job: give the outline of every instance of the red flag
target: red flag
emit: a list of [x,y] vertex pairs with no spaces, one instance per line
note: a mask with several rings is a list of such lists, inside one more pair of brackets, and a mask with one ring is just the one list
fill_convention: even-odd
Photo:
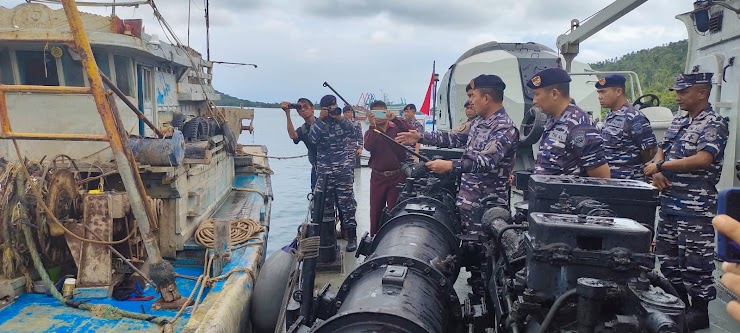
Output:
[[422,113],[426,115],[430,115],[430,108],[431,104],[432,92],[434,81],[434,72],[433,70],[429,84],[428,89],[426,93],[424,101],[419,111]]

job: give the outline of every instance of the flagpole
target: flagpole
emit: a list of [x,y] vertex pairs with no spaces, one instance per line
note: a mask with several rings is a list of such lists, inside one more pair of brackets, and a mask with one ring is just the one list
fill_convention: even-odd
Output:
[[432,110],[433,116],[432,127],[432,131],[436,130],[435,129],[436,121],[436,100],[437,100],[436,96],[437,88],[438,76],[436,73],[436,61],[433,61],[433,92],[431,97],[433,101],[432,102]]

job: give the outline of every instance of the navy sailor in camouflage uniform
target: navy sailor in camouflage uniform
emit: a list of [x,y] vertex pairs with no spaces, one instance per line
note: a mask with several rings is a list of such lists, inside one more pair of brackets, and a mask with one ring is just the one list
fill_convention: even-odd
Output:
[[416,112],[417,110],[415,104],[407,104],[404,108],[403,114],[403,118],[406,122],[410,128],[414,129],[420,133],[424,133],[424,126],[416,117]]
[[354,112],[353,108],[349,105],[345,105],[343,109],[343,113],[345,118],[349,119],[356,131],[356,136],[353,138],[349,138],[347,144],[347,148],[350,152],[349,156],[353,161],[355,167],[360,167],[360,157],[362,154],[364,141],[362,127],[360,121],[356,120],[354,116]]
[[[403,119],[409,129],[413,129],[420,133],[424,133],[424,126],[416,117],[416,112],[417,110],[415,104],[408,104],[404,107],[403,114]],[[414,152],[419,152],[420,146],[419,144],[413,144],[407,145],[410,149],[416,151]],[[407,157],[406,161],[415,161],[415,157],[411,153],[407,153]]]
[[652,160],[657,150],[657,142],[649,121],[644,114],[635,108],[627,99],[625,95],[625,77],[620,75],[610,75],[598,80],[595,85],[601,106],[609,109],[601,130],[607,162],[610,168],[611,178],[640,180],[644,182],[643,165]]
[[691,296],[687,319],[691,331],[709,327],[708,302],[716,297],[712,274],[713,269],[714,231],[711,221],[716,212],[717,189],[716,185],[719,181],[729,131],[727,119],[715,112],[709,102],[711,87],[712,73],[680,74],[676,79],[676,84],[670,89],[676,92],[676,101],[683,112],[674,118],[656,155],[655,162],[644,166],[645,176],[652,176],[653,184],[661,190],[661,205],[656,240],[656,253],[661,263],[661,270],[664,275],[682,295],[684,302],[688,303],[687,294]]
[[515,155],[519,140],[519,133],[503,106],[505,84],[497,75],[480,75],[471,81],[466,88],[469,98],[470,105],[476,112],[478,117],[474,119],[466,131],[461,132],[443,131],[427,132],[422,135],[416,131],[399,134],[395,139],[401,143],[421,143],[441,147],[466,148],[460,160],[434,160],[426,163],[427,167],[436,173],[450,172],[461,175],[459,189],[456,201],[464,234],[470,236],[466,245],[474,255],[465,258],[467,269],[472,275],[467,281],[473,288],[475,294],[482,295],[484,287],[479,264],[485,251],[477,235],[482,233],[481,218],[484,210],[491,204],[509,208],[509,180],[515,161]]
[[478,115],[469,128],[469,131],[456,133],[443,131],[427,132],[422,134],[414,131],[399,134],[396,139],[401,143],[419,143],[441,147],[458,148],[466,148],[464,155],[458,160],[436,160],[427,162],[426,166],[436,173],[453,172],[462,176],[456,204],[459,210],[464,231],[473,235],[481,232],[480,220],[474,220],[475,213],[487,202],[494,202],[508,207],[509,197],[509,176],[513,167],[515,154],[519,138],[518,131],[503,106],[503,92],[506,86],[497,75],[481,75],[472,80],[467,87],[470,103]]
[[[336,198],[338,209],[342,218],[342,228],[347,238],[346,252],[354,252],[357,246],[356,237],[356,203],[353,192],[354,174],[354,159],[350,157],[351,152],[346,148],[347,143],[356,140],[356,129],[350,120],[344,117],[336,102],[336,97],[332,95],[326,95],[320,100],[321,112],[319,118],[315,120],[311,127],[309,139],[317,148],[316,170],[318,176],[327,176],[327,189],[325,207],[332,207]],[[335,114],[330,114],[330,110],[340,111]],[[317,186],[321,185],[317,181]]]
[[466,118],[465,122],[460,124],[460,125],[451,131],[455,132],[468,132],[470,126],[472,122],[477,116],[475,112],[471,106],[469,101],[466,101],[464,104]]
[[556,175],[575,175],[606,178],[610,178],[610,172],[603,147],[603,140],[600,133],[587,113],[571,102],[569,92],[571,79],[568,73],[560,68],[548,68],[537,73],[527,82],[527,86],[534,91],[533,102],[542,112],[548,116],[543,135],[540,142],[538,154],[535,165],[535,174]]

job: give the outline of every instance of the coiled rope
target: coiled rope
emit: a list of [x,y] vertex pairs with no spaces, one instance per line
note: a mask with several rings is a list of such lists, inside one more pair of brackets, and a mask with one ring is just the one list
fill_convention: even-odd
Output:
[[[253,235],[263,231],[264,231],[264,226],[260,225],[257,221],[248,218],[232,220],[231,221],[230,243],[233,248],[254,239],[259,239]],[[219,219],[210,218],[200,223],[195,233],[195,239],[196,243],[210,249],[210,248],[214,248],[215,242],[214,222]]]
[[306,259],[310,259],[318,257],[320,244],[320,236],[313,236],[311,237],[303,238],[298,241],[298,245],[300,253],[298,254],[299,260]]

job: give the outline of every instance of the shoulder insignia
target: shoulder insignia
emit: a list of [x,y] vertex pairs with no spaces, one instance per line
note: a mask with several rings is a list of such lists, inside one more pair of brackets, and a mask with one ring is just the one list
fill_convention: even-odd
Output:
[[573,142],[575,146],[579,148],[583,148],[584,147],[586,142],[585,133],[582,131],[578,131],[578,132],[574,134]]
[[704,138],[708,141],[715,141],[717,138],[717,129],[714,127],[710,127],[704,130]]

